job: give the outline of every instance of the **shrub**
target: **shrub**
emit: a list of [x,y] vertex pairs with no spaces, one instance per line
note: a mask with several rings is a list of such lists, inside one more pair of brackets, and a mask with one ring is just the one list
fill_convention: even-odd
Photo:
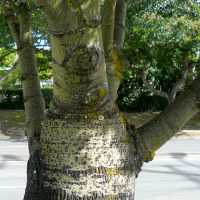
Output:
[[[4,96],[3,100],[0,104],[0,109],[24,109],[23,97],[23,93],[22,89],[10,89],[5,92],[0,91],[1,95],[3,92]],[[51,88],[42,88],[42,92],[44,99],[45,103],[45,107],[48,108],[52,97],[53,95],[53,89]]]

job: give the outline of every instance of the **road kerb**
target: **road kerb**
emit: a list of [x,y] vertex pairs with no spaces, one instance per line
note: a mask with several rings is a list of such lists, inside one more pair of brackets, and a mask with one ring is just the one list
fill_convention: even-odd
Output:
[[28,155],[0,155],[0,161],[27,161],[29,157]]
[[170,159],[168,158],[173,159],[178,159],[193,158],[200,158],[200,153],[156,153],[155,156],[155,158],[163,158]]

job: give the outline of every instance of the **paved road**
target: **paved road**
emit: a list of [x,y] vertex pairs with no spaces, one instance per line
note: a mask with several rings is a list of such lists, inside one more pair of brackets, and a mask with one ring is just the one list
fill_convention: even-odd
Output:
[[[152,162],[145,164],[141,173],[136,181],[136,200],[199,200],[200,194],[200,138],[196,139],[172,139],[156,153],[157,157]],[[28,155],[27,142],[22,137],[21,140],[14,139],[10,140],[8,139],[0,140],[0,200],[22,200],[26,181],[26,162]]]
[[195,158],[189,157],[191,158],[178,157],[180,158],[156,158],[151,162],[144,165],[142,171],[139,175],[138,179],[136,181],[136,200],[200,200],[200,158]]
[[174,139],[174,138],[169,141],[157,151],[156,152],[156,156],[166,156],[171,157],[173,158],[178,156],[179,157],[190,157],[190,155],[193,157],[200,157],[200,137],[192,138],[187,138],[181,139],[181,137],[178,138],[180,139]]
[[25,161],[0,161],[0,200],[22,200],[23,198],[24,191],[26,182],[26,166],[27,162]]
[[156,156],[153,161],[149,163],[145,163],[140,174],[136,181],[136,200],[200,200],[200,138],[198,137],[195,139],[172,139],[156,152]]
[[6,137],[0,137],[0,161],[4,160],[8,161],[9,160],[21,161],[29,159],[28,158],[28,146],[26,137],[10,137],[12,138]]

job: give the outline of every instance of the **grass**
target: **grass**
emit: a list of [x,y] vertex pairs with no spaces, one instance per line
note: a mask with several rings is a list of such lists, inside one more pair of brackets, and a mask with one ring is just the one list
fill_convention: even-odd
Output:
[[[25,114],[23,110],[0,110],[0,120],[5,128],[7,129],[7,132],[4,134],[0,133],[0,135],[24,135],[25,121]],[[160,113],[159,112],[155,112],[135,113],[130,113],[124,112],[123,114],[126,119],[137,127],[139,127],[146,123]],[[183,130],[199,130],[200,132],[200,112],[199,112],[184,126]]]
[[[4,128],[8,130],[6,132],[4,135],[24,135],[25,121],[25,115],[24,110],[0,110],[0,120],[2,123]],[[3,134],[1,133],[0,133],[1,135]]]
[[[123,112],[124,116],[130,123],[136,125],[134,126],[139,127],[143,125],[152,119],[157,115],[160,113],[158,112],[151,112],[137,113],[133,113]],[[200,132],[200,112],[196,114],[191,120],[187,122],[183,128],[183,130],[199,130]]]

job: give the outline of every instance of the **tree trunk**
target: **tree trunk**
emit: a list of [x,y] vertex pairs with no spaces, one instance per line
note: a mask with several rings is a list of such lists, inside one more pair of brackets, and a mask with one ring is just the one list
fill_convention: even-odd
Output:
[[[56,10],[47,4],[39,4],[45,12],[51,29],[51,37],[54,81],[53,97],[48,114],[48,119],[44,121],[42,130],[40,151],[36,156],[41,166],[41,170],[38,172],[37,166],[31,171],[39,175],[37,180],[39,184],[38,192],[32,191],[27,188],[27,192],[24,199],[38,199],[42,200],[49,199],[134,199],[134,189],[135,171],[134,167],[135,147],[130,144],[123,119],[118,110],[108,91],[107,79],[100,22],[100,2],[86,0],[81,3],[78,1],[63,1],[57,5]],[[63,10],[57,13],[57,9]],[[61,17],[67,20],[60,20]],[[33,180],[32,184],[36,184]],[[83,5],[86,5],[83,10]]]
[[[149,153],[151,156],[154,150],[155,142],[148,142],[152,140],[148,135],[146,129],[140,129],[141,136],[128,125],[128,133],[126,129],[126,124],[120,114],[114,101],[109,92],[106,70],[100,21],[100,1],[81,0],[53,1],[38,0],[36,3],[45,12],[51,31],[51,38],[54,82],[53,97],[47,117],[43,124],[40,146],[39,150],[34,152],[29,160],[28,167],[28,182],[25,195],[24,200],[48,200],[52,199],[59,200],[103,200],[107,199],[112,200],[133,200],[135,179],[144,161],[148,161]],[[196,95],[196,89],[190,89],[190,96],[180,105],[181,112],[177,111],[177,119],[185,114],[183,108],[186,104],[186,111],[190,117],[197,112]],[[163,141],[168,139],[160,137],[155,125],[155,133],[154,137]],[[167,127],[170,132],[170,138],[173,134],[173,126]],[[185,120],[178,120],[177,126],[181,126]],[[167,111],[167,117],[170,118],[174,113]],[[146,136],[149,141],[145,140]]]
[[[32,40],[31,17],[31,11],[28,2],[19,0],[18,1],[14,1],[4,0],[4,9],[6,17],[6,22],[9,27],[17,46],[18,53],[21,69],[21,77],[23,92],[24,102],[26,117],[26,135],[27,135],[30,157],[28,162],[27,177],[27,190],[34,191],[38,191],[39,184],[31,184],[33,183],[37,183],[38,177],[36,173],[32,169],[38,168],[38,161],[35,155],[38,150],[40,141],[41,127],[42,129],[41,121],[46,118],[45,108],[41,90],[40,87],[40,83],[37,71],[34,48]],[[15,14],[14,9],[16,10],[17,16]]]
[[[15,1],[11,4],[12,1],[5,0],[4,5],[4,9],[6,16],[6,22],[10,29],[17,46],[19,60],[21,68],[21,78],[23,90],[24,103],[26,116],[26,134],[28,139],[29,149],[29,153],[31,154],[38,148],[39,144],[41,129],[41,122],[46,116],[44,103],[40,87],[40,83],[38,75],[35,57],[35,53],[33,44],[32,40],[31,17],[31,11],[29,5],[26,1]],[[18,19],[13,10],[13,6],[18,13]]]

